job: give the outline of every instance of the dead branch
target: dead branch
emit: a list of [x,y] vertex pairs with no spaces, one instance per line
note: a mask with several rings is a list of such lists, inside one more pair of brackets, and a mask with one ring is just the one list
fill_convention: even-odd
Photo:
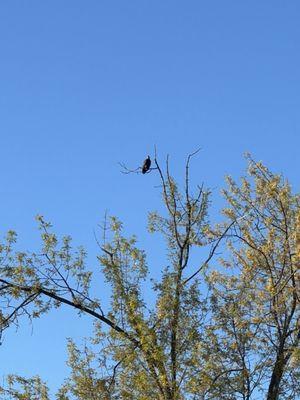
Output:
[[[118,165],[122,168],[120,172],[123,174],[133,174],[131,173],[141,174],[142,172],[142,167],[140,167],[140,166],[134,169],[131,169],[127,167],[124,163],[120,163],[119,161]],[[152,171],[158,169],[155,167],[150,167],[148,171],[143,174],[147,174],[151,172]]]

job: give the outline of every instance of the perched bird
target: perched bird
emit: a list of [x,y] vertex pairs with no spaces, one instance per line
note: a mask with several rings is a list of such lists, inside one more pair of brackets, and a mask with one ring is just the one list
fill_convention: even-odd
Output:
[[149,155],[146,160],[145,158],[145,160],[142,167],[142,173],[144,174],[149,171],[151,164],[151,160]]

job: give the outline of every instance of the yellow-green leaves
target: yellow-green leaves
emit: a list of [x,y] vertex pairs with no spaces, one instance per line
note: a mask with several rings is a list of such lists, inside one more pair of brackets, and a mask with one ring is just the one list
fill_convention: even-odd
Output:
[[[114,217],[105,222],[102,244],[97,241],[100,253],[98,259],[104,278],[100,285],[108,284],[110,298],[105,301],[110,304],[104,309],[95,290],[99,288],[98,279],[93,285],[94,274],[86,266],[86,253],[83,247],[74,247],[70,236],[58,236],[43,216],[37,216],[41,237],[41,248],[33,253],[16,251],[16,234],[11,230],[0,247],[0,288],[1,302],[0,319],[1,329],[6,329],[11,323],[19,324],[24,316],[39,318],[50,310],[64,304],[92,317],[95,324],[94,337],[79,348],[71,339],[68,343],[70,375],[57,394],[57,400],[115,400],[119,399],[196,400],[238,399],[251,400],[262,398],[288,400],[299,397],[300,295],[300,197],[293,193],[288,182],[248,156],[249,162],[248,175],[237,182],[231,177],[227,178],[227,188],[223,192],[227,203],[221,221],[213,228],[208,221],[209,192],[201,186],[192,191],[190,184],[189,169],[190,155],[187,160],[182,189],[171,175],[168,162],[165,173],[155,159],[155,169],[158,173],[162,192],[163,212],[149,212],[148,231],[162,235],[165,242],[168,266],[160,258],[155,261],[156,279],[149,288],[146,254],[140,247],[135,236],[127,236],[121,221]],[[39,378],[26,379],[12,376],[2,393],[3,399],[49,400],[47,389]],[[228,246],[220,246],[224,241]]]

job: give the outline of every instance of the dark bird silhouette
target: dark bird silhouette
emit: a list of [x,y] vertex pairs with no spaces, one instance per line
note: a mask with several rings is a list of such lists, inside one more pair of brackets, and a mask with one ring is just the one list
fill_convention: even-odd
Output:
[[151,160],[149,155],[146,160],[145,158],[145,160],[142,167],[142,173],[144,174],[149,171],[151,164]]

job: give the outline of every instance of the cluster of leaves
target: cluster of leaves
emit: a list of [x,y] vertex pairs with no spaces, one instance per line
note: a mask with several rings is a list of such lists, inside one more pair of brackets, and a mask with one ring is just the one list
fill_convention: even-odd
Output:
[[6,399],[25,400],[49,400],[49,391],[45,383],[37,376],[27,379],[19,376],[13,375],[9,375],[7,378],[7,388],[0,388],[0,393],[1,397]]
[[[57,400],[146,399],[173,400],[262,399],[296,399],[300,392],[300,197],[292,193],[289,183],[281,176],[272,174],[263,164],[254,162],[249,156],[248,176],[243,177],[240,185],[228,177],[228,188],[223,192],[228,206],[223,210],[227,221],[213,228],[209,225],[208,216],[209,192],[198,186],[195,194],[191,193],[189,178],[190,154],[186,163],[184,189],[180,189],[170,174],[168,163],[165,173],[155,159],[155,169],[160,177],[165,214],[149,213],[149,232],[162,235],[166,242],[169,266],[162,270],[161,279],[154,283],[155,305],[150,307],[142,293],[143,282],[149,277],[145,251],[138,248],[136,238],[124,236],[122,223],[115,218],[110,219],[111,240],[103,244],[98,258],[106,281],[111,289],[111,308],[104,313],[99,299],[93,296],[90,288],[92,273],[86,269],[84,249],[73,250],[70,237],[58,239],[47,222],[40,215],[38,219],[43,243],[40,253],[14,253],[15,233],[9,232],[4,244],[0,246],[0,270],[1,324],[2,330],[19,323],[25,314],[30,318],[40,317],[52,308],[65,304],[92,317],[95,322],[95,333],[90,343],[80,348],[70,340],[68,345],[71,374],[56,395]],[[6,386],[2,391],[3,399],[49,399],[48,390],[39,377],[27,379],[11,375]],[[208,266],[223,242],[228,248],[220,260],[218,269],[213,270]],[[206,257],[195,265],[196,256],[191,256],[192,251],[199,248]]]

